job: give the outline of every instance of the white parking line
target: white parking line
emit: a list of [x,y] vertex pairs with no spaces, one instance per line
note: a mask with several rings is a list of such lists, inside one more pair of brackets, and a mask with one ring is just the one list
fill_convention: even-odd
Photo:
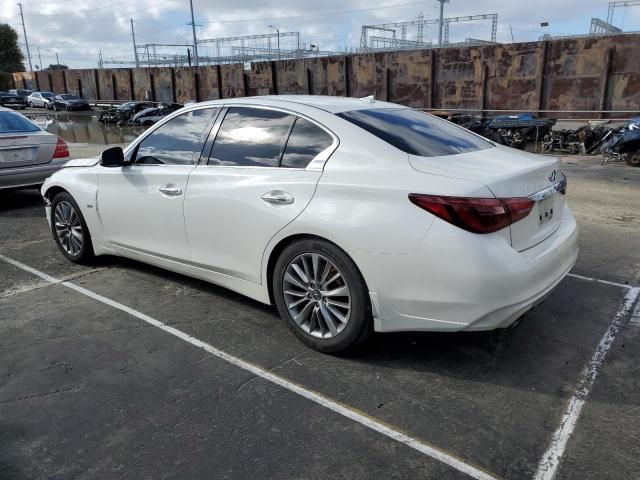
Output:
[[67,281],[60,280],[47,274],[22,263],[0,254],[0,259],[16,267],[20,268],[49,282],[64,286],[100,302],[127,313],[187,342],[231,364],[303,397],[317,404],[426,455],[478,480],[498,480],[495,476],[485,472],[479,468],[472,465],[422,441],[409,436],[362,413],[323,396],[316,392],[309,390],[286,379],[216,348],[181,331],[134,309],[84,288]]
[[629,315],[640,293],[640,288],[635,287],[628,290],[623,303],[610,323],[608,328],[598,345],[590,361],[585,367],[582,373],[576,390],[570,400],[559,427],[553,435],[550,445],[539,463],[534,480],[552,480],[555,476],[557,469],[564,454],[568,441],[574,430],[582,409],[598,374],[599,369],[602,365],[624,321]]
[[593,282],[628,289],[634,288],[633,286],[616,282],[605,280],[590,277],[571,273],[570,272],[567,276],[574,278]]
[[629,321],[629,325],[633,326],[634,327],[640,327],[640,301],[636,306],[632,315]]

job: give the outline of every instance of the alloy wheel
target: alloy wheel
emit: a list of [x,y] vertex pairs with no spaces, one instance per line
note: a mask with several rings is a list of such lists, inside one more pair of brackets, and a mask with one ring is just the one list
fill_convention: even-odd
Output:
[[84,238],[82,226],[79,216],[74,207],[68,201],[61,201],[55,206],[54,219],[55,232],[59,243],[66,253],[72,256],[79,255],[83,247]]
[[304,253],[294,258],[288,265],[285,270],[282,289],[287,310],[294,321],[303,331],[312,336],[319,338],[333,338],[343,331],[350,318],[351,310],[351,293],[342,272],[326,257],[317,253]]

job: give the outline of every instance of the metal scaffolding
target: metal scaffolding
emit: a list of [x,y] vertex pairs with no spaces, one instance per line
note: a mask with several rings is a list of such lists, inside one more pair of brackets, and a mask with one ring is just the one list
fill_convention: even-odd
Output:
[[595,35],[602,35],[604,34],[619,33],[623,30],[619,28],[598,18],[591,18],[590,34]]
[[[360,46],[361,51],[400,49],[433,48],[433,43],[424,41],[424,28],[433,25],[439,25],[440,20],[425,18],[421,15],[416,20],[404,21],[362,26]],[[443,35],[442,46],[450,44],[450,24],[455,23],[491,20],[491,27],[490,40],[475,40],[475,42],[483,42],[496,43],[498,19],[498,14],[485,14],[466,16],[448,17],[443,20]],[[415,39],[408,38],[408,32],[415,32]]]
[[[205,39],[197,39],[197,46],[199,51],[198,60],[199,65],[237,63],[324,56],[345,54],[344,52],[321,50],[315,45],[301,44],[300,32],[280,32],[274,33]],[[172,66],[177,67],[195,64],[193,53],[195,49],[192,44],[146,44],[135,46],[140,66],[146,67],[163,66]],[[109,59],[100,61],[105,65],[136,65],[135,59]]]

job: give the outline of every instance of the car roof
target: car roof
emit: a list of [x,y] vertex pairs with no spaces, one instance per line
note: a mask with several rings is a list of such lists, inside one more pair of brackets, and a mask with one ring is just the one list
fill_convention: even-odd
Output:
[[255,104],[285,107],[294,107],[297,105],[303,105],[317,108],[332,113],[338,113],[347,111],[368,109],[387,108],[409,108],[397,104],[375,100],[373,96],[361,98],[332,96],[312,95],[271,95],[267,96],[263,96],[243,97],[231,99],[226,99],[202,102],[197,105],[204,105],[208,104],[215,105],[230,103],[241,104]]

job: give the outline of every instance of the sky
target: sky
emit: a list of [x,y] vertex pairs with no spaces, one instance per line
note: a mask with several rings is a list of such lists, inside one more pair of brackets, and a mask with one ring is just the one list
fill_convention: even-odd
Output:
[[[96,68],[100,52],[104,60],[134,60],[130,18],[133,19],[137,44],[171,43],[185,46],[165,47],[159,51],[168,55],[174,53],[186,54],[187,44],[193,44],[188,0],[21,0],[33,65],[56,63],[55,52],[61,63],[76,68]],[[301,48],[312,44],[325,51],[350,51],[359,48],[361,25],[374,24],[416,19],[421,14],[427,18],[437,18],[439,6],[435,0],[414,1],[404,0],[193,0],[197,39],[274,33],[276,27],[281,32],[281,49],[293,48],[291,32],[300,32]],[[445,6],[445,17],[494,13],[499,15],[497,40],[501,42],[519,41],[536,41],[542,34],[567,35],[588,33],[592,16],[606,19],[608,0],[539,0],[532,2],[505,0],[451,0]],[[490,21],[451,24],[450,33],[452,42],[473,38],[490,40]],[[613,23],[627,31],[640,30],[640,7],[617,8]],[[22,43],[24,39],[18,7],[14,0],[0,0],[0,23],[7,23],[17,29]],[[424,39],[437,42],[437,27],[425,29]],[[200,45],[199,56],[213,56],[217,53],[210,46]],[[259,46],[257,42],[248,41],[245,46]],[[540,22],[549,22],[549,27],[541,27]],[[417,32],[408,31],[408,39]]]

